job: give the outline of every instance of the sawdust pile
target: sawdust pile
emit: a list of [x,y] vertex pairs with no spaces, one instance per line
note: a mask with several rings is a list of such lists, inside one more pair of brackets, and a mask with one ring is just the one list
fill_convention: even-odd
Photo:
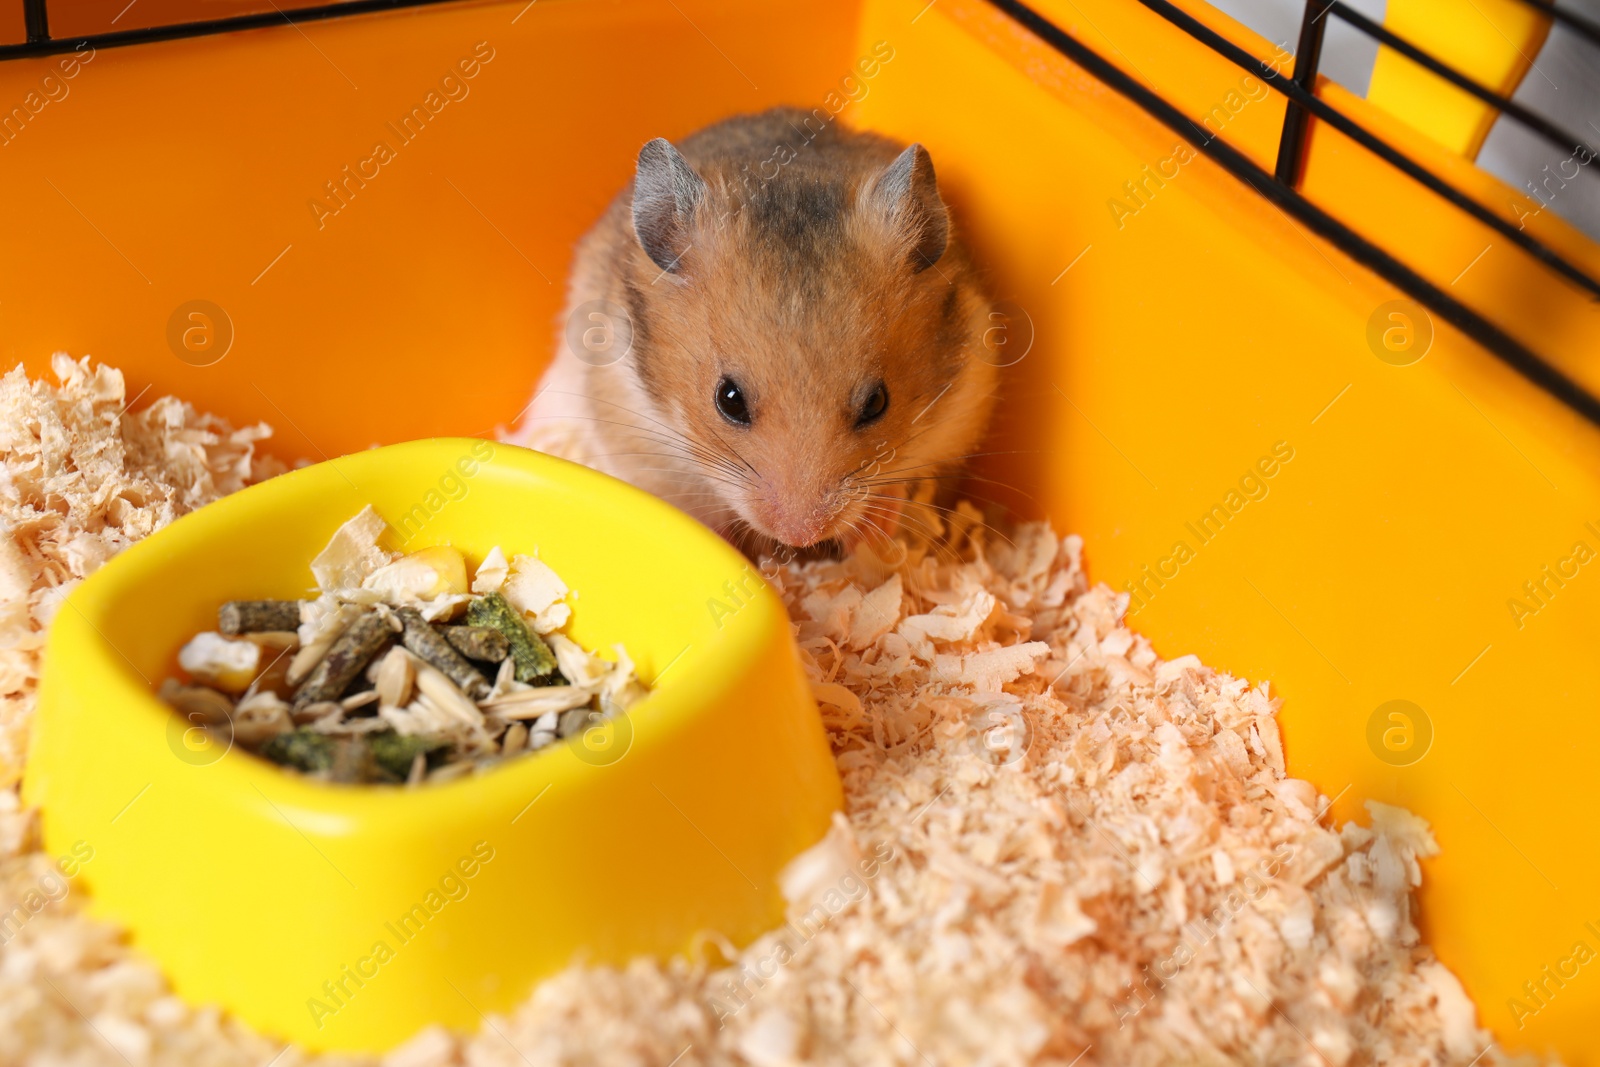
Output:
[[[705,959],[607,969],[575,966],[536,989],[520,1009],[471,1036],[430,1029],[388,1058],[393,1067],[439,1064],[755,1064],[1155,1064],[1176,1063],[1466,1065],[1491,1044],[1460,985],[1419,940],[1412,910],[1419,858],[1437,849],[1424,822],[1400,810],[1370,804],[1372,827],[1326,825],[1326,800],[1309,783],[1286,778],[1270,691],[1213,672],[1191,657],[1165,662],[1121,623],[1122,599],[1083,581],[1077,542],[1035,524],[997,534],[961,510],[933,547],[783,568],[776,576],[795,623],[845,783],[847,809],[827,838],[785,872],[792,922],[740,952],[707,937]],[[24,905],[21,928],[0,933],[0,1063],[264,1065],[320,1062],[170,996],[157,969],[120,944],[115,928],[85,918],[15,795],[43,631],[67,588],[117,550],[185,511],[274,471],[253,449],[267,429],[235,430],[170,398],[127,416],[120,374],[58,357],[59,387],[29,382],[19,369],[0,381],[5,536],[0,542],[0,690],[0,906]],[[1479,1064],[1508,1062],[1492,1050]]]
[[189,510],[283,469],[275,460],[256,456],[255,442],[271,435],[266,425],[238,430],[173,398],[162,398],[138,413],[125,413],[124,382],[118,370],[56,355],[52,365],[61,387],[30,381],[20,366],[0,380],[0,456],[3,460],[0,493],[5,535],[0,547],[0,786],[14,787],[22,772],[39,652],[50,620],[75,584],[123,548]]

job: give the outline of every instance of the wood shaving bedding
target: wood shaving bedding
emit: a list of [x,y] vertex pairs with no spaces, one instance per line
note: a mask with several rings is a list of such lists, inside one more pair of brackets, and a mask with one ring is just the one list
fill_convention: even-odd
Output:
[[[1490,1043],[1459,983],[1418,939],[1413,892],[1435,843],[1422,819],[1370,803],[1371,827],[1326,824],[1327,799],[1308,783],[1286,778],[1270,689],[1213,672],[1191,656],[1165,662],[1122,623],[1123,598],[1083,580],[1079,541],[1030,524],[1000,536],[961,511],[946,542],[887,561],[866,550],[848,560],[790,566],[778,574],[845,782],[846,807],[825,839],[783,872],[790,923],[740,951],[708,934],[694,960],[567,969],[475,1036],[429,1029],[385,1059],[391,1067],[520,1064],[938,1064],[1470,1064]],[[0,970],[0,1063],[265,1065],[366,1061],[306,1055],[171,995],[157,968],[123,944],[114,926],[88,919],[16,796],[43,632],[66,589],[116,551],[182,513],[279,469],[254,451],[266,427],[237,430],[169,398],[127,415],[120,373],[57,356],[58,387],[28,380],[20,369],[0,380],[0,486],[6,535],[0,542],[0,887]],[[1513,1063],[1492,1049],[1477,1064]]]
[[30,381],[20,366],[0,380],[0,457],[4,458],[0,486],[4,538],[0,536],[0,695],[0,786],[14,787],[22,772],[39,655],[49,621],[75,584],[118,551],[193,508],[282,470],[282,463],[255,453],[255,443],[271,434],[265,424],[240,430],[168,396],[135,413],[127,413],[122,374],[59,354],[51,362],[60,387]]

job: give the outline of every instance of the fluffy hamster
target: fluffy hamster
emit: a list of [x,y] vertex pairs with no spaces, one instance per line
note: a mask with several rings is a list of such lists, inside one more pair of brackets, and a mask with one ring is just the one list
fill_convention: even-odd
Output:
[[889,536],[913,484],[948,475],[980,441],[990,412],[996,372],[982,349],[992,305],[951,223],[926,149],[818,122],[804,111],[780,109],[717,123],[681,141],[652,140],[639,152],[636,175],[578,247],[558,356],[544,377],[520,439],[538,444],[541,426],[564,422],[578,438],[585,462],[667,499],[750,552]]

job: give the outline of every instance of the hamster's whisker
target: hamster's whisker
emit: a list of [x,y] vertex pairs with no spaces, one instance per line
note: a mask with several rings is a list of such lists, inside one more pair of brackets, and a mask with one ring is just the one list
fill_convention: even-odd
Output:
[[[691,517],[714,530],[722,537],[721,528],[731,509],[724,507],[708,511],[704,514],[692,514]],[[663,499],[678,499],[674,497],[663,497]]]
[[[679,460],[692,465],[695,461],[687,457],[648,451],[621,451],[595,455],[591,458],[598,460],[631,457],[646,457],[669,460]],[[707,469],[697,466],[692,475],[727,486],[731,489],[740,490],[744,488],[742,484],[721,476]],[[687,473],[682,468],[662,467],[639,468],[639,469],[683,476]]]
[[[896,522],[920,541],[938,558],[946,562],[958,562],[958,557],[954,551],[943,539],[938,532],[919,517],[904,515],[894,510],[867,504],[861,510],[863,518],[870,514],[881,514],[885,517]],[[875,524],[861,527],[861,519],[851,520],[848,525],[862,534],[864,540],[870,540],[874,532],[887,548],[897,544],[895,537]],[[913,592],[917,592],[918,584],[915,569],[908,569],[904,572]]]
[[[542,417],[563,420],[592,422],[601,425],[616,426],[644,439],[670,446],[683,448],[684,452],[708,462],[724,465],[724,461],[715,453],[688,438],[670,431],[660,432],[622,421],[601,419],[593,416],[571,415]],[[730,463],[725,463],[730,471],[741,473]]]
[[860,537],[863,543],[871,543],[875,537],[884,543],[885,547],[891,546],[895,543],[892,537],[885,531],[873,523],[864,523],[860,520],[854,520],[846,525]]
[[646,413],[641,412],[610,400],[589,394],[563,390],[551,390],[556,395],[566,395],[606,405],[651,423],[670,433],[675,435],[679,433],[676,429]]
[[[896,450],[905,448],[940,425],[937,419],[931,422],[926,423],[895,446]],[[977,398],[984,401],[994,401],[999,399],[1003,389],[999,387]],[[948,385],[923,412],[919,414],[913,424],[921,419],[949,390]],[[913,403],[925,396],[925,392],[912,399]]]
[[[907,511],[925,507],[943,513],[954,515],[959,513],[957,508],[936,503],[932,501],[904,501]],[[902,498],[895,496],[887,496],[875,494],[870,498],[875,499],[891,500],[901,502]]]
[[909,475],[903,478],[877,477],[861,481],[858,485],[888,485],[901,484],[912,485],[925,481],[953,482],[958,483],[966,481],[989,484],[1018,494],[1030,500],[1036,499],[1031,495],[1016,485],[969,471],[954,471],[942,473],[928,473],[917,475]]
[[[722,494],[709,490],[682,490],[669,494],[654,494],[666,498],[675,499],[686,496],[709,497],[719,501],[724,499]],[[637,469],[644,471],[651,471],[671,474],[677,472],[669,468],[662,468],[642,467]]]
[[863,542],[868,541],[873,533],[883,535],[884,531],[880,529],[874,524],[866,522],[866,512],[864,508],[858,516],[847,521],[843,524],[845,528],[857,534]]
[[716,515],[731,511],[727,506],[721,503],[721,497],[717,494],[711,492],[690,490],[676,493],[659,494],[661,499],[675,501],[690,498],[709,498],[719,506],[706,511],[705,515],[696,515],[695,517],[703,518],[707,516]]
[[[721,469],[741,479],[747,480],[743,470],[715,448],[686,434],[669,430],[665,432],[674,434],[695,457],[707,466]],[[641,428],[637,432],[648,432]]]
[[931,460],[900,467],[885,469],[877,469],[869,471],[864,467],[849,476],[853,479],[861,479],[864,474],[866,480],[870,480],[893,474],[898,474],[926,469],[935,470],[949,466],[949,461],[937,460]]
[[[921,523],[920,519],[906,515],[895,507],[874,503],[872,497],[859,502],[859,512],[864,515],[869,514],[882,516],[897,525],[903,525],[909,528],[912,520]],[[926,524],[922,524],[917,528],[926,533],[931,533],[931,529]],[[875,499],[889,499],[879,497]]]
[[643,436],[653,434],[664,437],[671,441],[681,441],[686,448],[707,464],[725,468],[730,473],[742,475],[737,466],[711,448],[648,414],[604,398],[565,390],[553,390],[554,394],[574,397],[605,405],[654,425],[658,429],[654,431],[630,422],[601,419],[594,416],[562,416],[574,418],[581,418],[600,424],[618,426]]
[[758,556],[762,547],[760,543],[761,537],[742,517],[736,517],[734,529],[737,539],[732,542],[737,549],[749,559]]
[[[898,512],[899,521],[909,529],[922,531],[925,540],[934,552],[946,556],[951,563],[957,560],[957,555],[946,540],[948,531],[942,536],[929,524],[915,513],[915,508],[907,508],[902,512]],[[918,507],[925,507],[954,516],[959,513],[955,509],[927,502],[917,502]],[[986,524],[982,524],[985,530],[991,532],[1014,548],[1016,544],[1001,531],[994,530]],[[868,499],[880,499],[901,502],[901,498],[879,496]]]
[[1050,450],[1004,450],[973,453],[908,466],[891,470],[876,472],[875,476],[900,473],[917,470],[921,468],[945,466],[972,459],[996,456],[1019,455],[1038,455],[1047,454]]
[[882,479],[892,475],[901,474],[909,475],[905,480],[915,480],[915,476],[908,473],[924,469],[935,471],[947,465],[937,461],[930,461],[886,470],[873,471],[865,480]]
[[[962,499],[982,504],[988,504],[1008,513],[1014,511],[1012,503],[984,493],[976,491],[970,487],[966,487],[961,494]],[[928,501],[925,506],[931,507],[954,514],[953,509]],[[1016,489],[1016,491],[1031,501],[1037,502],[1033,497]],[[1012,488],[1002,483],[994,483],[1004,488]]]
[[919,429],[909,435],[895,447],[896,451],[909,445],[934,429],[940,424],[936,421],[924,425]]
[[[713,470],[718,471],[723,469],[710,467],[693,455],[686,453],[671,453],[655,451],[647,448],[641,449],[614,451],[602,454],[597,454],[594,458],[649,457],[677,461],[691,466],[710,475]],[[729,485],[741,485],[742,481],[729,478],[723,478]]]
[[759,472],[730,444],[724,439],[720,433],[712,431],[713,434],[733,456],[737,458],[740,464],[752,474],[760,477]]
[[897,479],[876,482],[860,483],[865,487],[879,487],[899,484],[916,485],[924,481],[952,482],[961,487],[961,497],[985,503],[993,504],[1012,511],[1011,504],[991,496],[975,491],[971,486],[962,484],[968,482],[993,486],[1016,494],[1033,503],[1039,502],[1035,496],[1009,483],[970,474],[957,473],[948,475],[925,475],[919,478]]
[[[707,469],[719,469],[742,480],[746,480],[743,470],[710,447],[685,435],[677,435],[682,442],[681,448]],[[641,436],[648,436],[653,432],[636,426],[633,431]],[[655,434],[657,438],[662,434]]]
[[[863,504],[861,510],[863,514],[880,515],[918,535],[931,546],[937,546],[939,542],[937,532],[920,517],[902,514],[894,509],[870,504]],[[885,531],[880,530],[889,542],[893,542],[893,537]]]

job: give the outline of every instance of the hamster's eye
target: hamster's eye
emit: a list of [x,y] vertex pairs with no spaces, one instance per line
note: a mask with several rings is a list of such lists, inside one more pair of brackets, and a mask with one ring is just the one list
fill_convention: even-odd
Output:
[[889,406],[889,398],[886,386],[881,380],[876,385],[872,392],[862,406],[856,422],[856,428],[865,427],[875,422],[883,416]]
[[751,418],[743,393],[739,386],[729,378],[724,377],[718,383],[715,395],[715,405],[724,418],[737,425],[746,426],[750,424]]

